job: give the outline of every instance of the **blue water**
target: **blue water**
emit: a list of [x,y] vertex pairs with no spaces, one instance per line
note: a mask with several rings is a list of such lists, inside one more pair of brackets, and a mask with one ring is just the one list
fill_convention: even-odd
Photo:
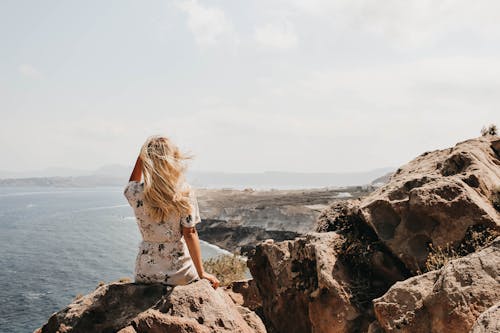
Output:
[[[100,281],[107,283],[126,277],[133,279],[133,269],[141,237],[130,207],[122,194],[123,189],[119,187],[80,188],[0,187],[0,332],[30,332],[45,323],[51,314],[63,308],[71,302],[78,293],[86,294],[94,290]],[[201,247],[204,258],[216,256],[222,252],[212,246],[202,243]]]

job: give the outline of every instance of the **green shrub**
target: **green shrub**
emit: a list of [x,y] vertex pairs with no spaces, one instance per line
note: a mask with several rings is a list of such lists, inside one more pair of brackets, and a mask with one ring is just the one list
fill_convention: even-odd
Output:
[[203,264],[205,271],[216,276],[219,280],[221,285],[227,285],[234,281],[241,280],[246,278],[247,268],[246,261],[240,256],[235,253],[231,254],[226,254],[204,260]]

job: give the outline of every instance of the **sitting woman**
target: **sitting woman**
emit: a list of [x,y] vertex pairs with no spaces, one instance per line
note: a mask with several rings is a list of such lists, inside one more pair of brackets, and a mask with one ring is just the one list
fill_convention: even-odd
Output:
[[[159,282],[171,285],[184,285],[200,279],[207,279],[215,289],[219,286],[219,279],[203,270],[199,240],[195,225],[201,221],[197,200],[191,188],[184,180],[184,172],[186,167],[183,162],[189,158],[180,153],[179,149],[165,136],[153,136],[148,138],[142,147],[124,193],[134,212],[142,238],[135,263],[134,282],[143,283],[150,283]],[[144,181],[140,182],[143,175]]]

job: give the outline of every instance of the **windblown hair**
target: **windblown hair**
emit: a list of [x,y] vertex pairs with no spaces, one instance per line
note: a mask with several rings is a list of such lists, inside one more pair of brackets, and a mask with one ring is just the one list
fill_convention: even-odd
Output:
[[190,192],[189,188],[181,188],[184,184],[184,174],[186,167],[184,161],[192,157],[182,154],[176,145],[166,136],[155,135],[148,138],[141,148],[140,155],[144,180],[144,207],[146,211],[154,220],[161,221],[165,220],[170,214],[176,213],[180,216],[185,216],[191,214],[191,207],[189,198]]

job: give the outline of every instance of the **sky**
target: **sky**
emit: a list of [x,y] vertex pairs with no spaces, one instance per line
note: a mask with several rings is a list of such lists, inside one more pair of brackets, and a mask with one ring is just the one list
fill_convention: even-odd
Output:
[[149,135],[160,134],[168,136],[184,151],[195,156],[189,165],[191,170],[239,172],[286,171],[295,172],[334,172],[361,171],[385,167],[397,167],[425,151],[443,148],[479,135],[482,127],[491,123],[500,124],[500,2],[493,0],[372,0],[292,0],[218,1],[186,0],[47,1],[1,0],[0,5],[0,170],[23,171],[57,167],[91,170],[109,164],[133,165],[142,144]]

